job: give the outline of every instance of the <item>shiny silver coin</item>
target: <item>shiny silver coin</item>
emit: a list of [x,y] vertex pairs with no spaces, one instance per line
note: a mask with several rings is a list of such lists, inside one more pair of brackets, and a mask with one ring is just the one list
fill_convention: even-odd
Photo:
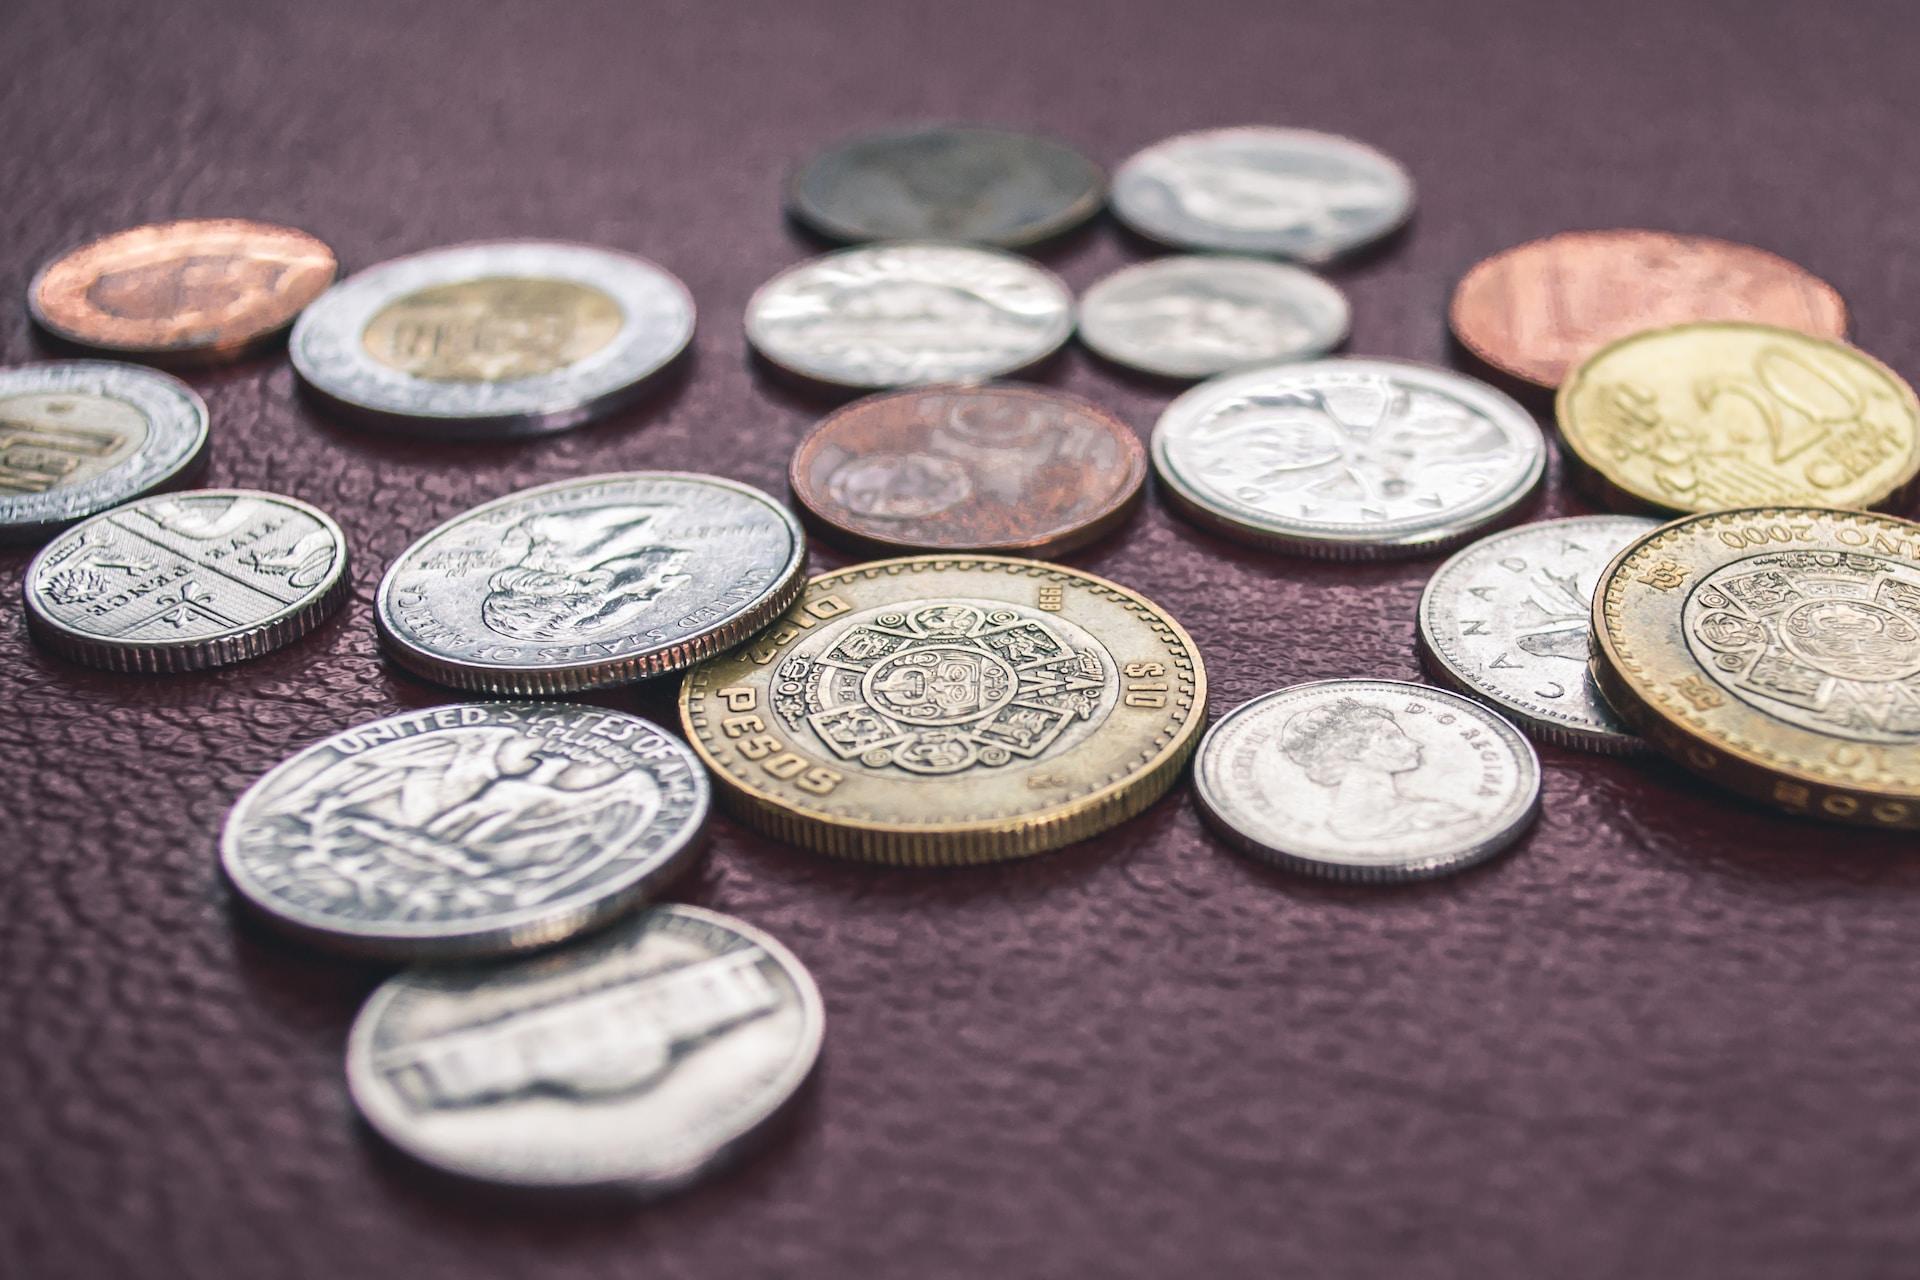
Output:
[[1408,219],[1413,208],[1414,186],[1405,169],[1384,154],[1348,138],[1299,129],[1244,127],[1189,133],[1164,140],[1133,155],[1116,173],[1111,196],[1115,214],[1129,227],[1152,240],[1183,249],[1276,256],[1323,264],[1392,233]]
[[1094,284],[1080,299],[1077,325],[1081,340],[1096,353],[1119,364],[1162,377],[1194,380],[1253,365],[1312,358],[1326,354],[1346,339],[1351,321],[1350,306],[1341,290],[1305,270],[1259,259],[1211,255],[1161,258],[1124,268]]
[[1347,679],[1298,684],[1256,698],[1231,711],[1208,730],[1196,754],[1195,785],[1202,812],[1228,840],[1256,857],[1318,876],[1351,881],[1412,880],[1440,875],[1485,860],[1514,842],[1536,816],[1540,784],[1539,762],[1527,740],[1500,715],[1463,697],[1423,685],[1387,680]]
[[352,416],[373,417],[390,426],[431,434],[506,436],[561,430],[607,413],[634,398],[647,380],[682,352],[693,335],[696,307],[679,279],[644,258],[590,246],[532,241],[501,241],[437,249],[376,264],[332,288],[303,312],[290,337],[291,361],[308,387]]
[[786,507],[756,488],[718,477],[672,471],[610,474],[563,481],[510,494],[455,517],[421,537],[397,558],[380,582],[375,601],[376,628],[389,655],[416,674],[454,687],[494,694],[545,695],[612,685],[680,669],[741,643],[785,611],[802,588],[807,547],[800,526]]
[[1608,515],[1555,520],[1525,525],[1488,536],[1458,552],[1436,571],[1422,594],[1418,612],[1418,639],[1427,667],[1437,679],[1502,711],[1535,737],[1553,744],[1608,754],[1623,754],[1639,749],[1640,739],[1612,712],[1587,674],[1593,596],[1598,576],[1618,552],[1659,525],[1660,521],[1641,517]]
[[339,526],[323,512],[294,498],[250,490],[197,490],[143,498],[93,517],[61,534],[33,559],[24,578],[28,630],[44,646],[74,661],[121,672],[172,673],[221,665],[265,654],[309,632],[341,605],[350,592],[347,546]]
[[347,1049],[347,1084],[363,1116],[389,1141],[418,1159],[456,1174],[516,1185],[618,1185],[642,1192],[664,1192],[683,1185],[735,1154],[794,1097],[817,1061],[824,1028],[823,1007],[811,977],[792,954],[766,934],[719,913],[675,905],[646,909],[602,932],[561,949],[514,962],[408,971],[379,987],[356,1018]]
[[994,250],[937,243],[890,243],[841,251],[804,262],[774,277],[751,298],[746,311],[746,337],[769,362],[806,380],[840,387],[869,389],[990,379],[1033,365],[1057,350],[1072,333],[1072,297],[1060,279],[1025,259]]
[[66,526],[147,493],[188,479],[205,465],[209,417],[203,400],[179,379],[138,366],[108,361],[63,361],[0,369],[0,543],[37,542]]
[[1160,417],[1151,441],[1154,463],[1172,503],[1192,518],[1232,538],[1298,554],[1336,558],[1377,558],[1423,554],[1458,544],[1513,511],[1537,489],[1544,472],[1547,446],[1527,410],[1484,383],[1441,369],[1390,359],[1334,358],[1248,370],[1208,380],[1175,399]]

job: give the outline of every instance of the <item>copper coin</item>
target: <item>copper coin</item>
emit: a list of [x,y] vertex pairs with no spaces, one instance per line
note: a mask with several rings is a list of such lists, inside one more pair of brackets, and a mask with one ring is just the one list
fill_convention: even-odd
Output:
[[1613,341],[1639,331],[1695,321],[1732,320],[1765,323],[1835,340],[1845,336],[1848,320],[1845,302],[1833,287],[1796,264],[1759,248],[1712,238],[1643,230],[1567,231],[1510,248],[1479,262],[1458,283],[1450,307],[1450,323],[1457,340],[1472,354],[1496,370],[1538,387],[1555,388],[1588,354]]
[[47,263],[29,286],[29,307],[36,322],[55,337],[91,350],[166,365],[193,365],[234,359],[263,345],[285,331],[304,308],[330,286],[338,270],[335,255],[323,242],[299,230],[242,219],[180,220],[135,227],[87,243]]
[[794,453],[791,486],[800,504],[821,526],[864,550],[986,551],[1048,556],[1083,546],[1122,523],[1138,500],[1147,467],[1142,442],[1127,425],[1085,400],[1059,393],[1002,384],[921,388],[864,398],[828,416]]

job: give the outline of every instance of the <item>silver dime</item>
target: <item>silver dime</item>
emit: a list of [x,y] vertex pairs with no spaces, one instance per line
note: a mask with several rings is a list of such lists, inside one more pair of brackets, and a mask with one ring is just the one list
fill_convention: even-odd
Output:
[[356,1018],[347,1049],[347,1082],[360,1111],[385,1138],[417,1158],[456,1174],[518,1185],[616,1185],[659,1193],[686,1184],[737,1151],[792,1098],[817,1061],[824,1025],[822,1004],[811,977],[788,950],[760,931],[719,913],[673,904],[646,909],[585,940],[520,961],[404,972],[377,989]]
[[776,366],[808,380],[840,387],[876,389],[905,385],[975,381],[1001,376],[1037,363],[1058,349],[1072,332],[1072,298],[1060,279],[1025,259],[994,250],[936,243],[892,243],[845,250],[806,261],[774,277],[751,298],[746,311],[746,335],[756,351]]
[[64,361],[0,369],[0,542],[37,542],[61,528],[136,497],[187,479],[205,464],[209,417],[203,400],[179,379],[138,366],[107,361]]
[[1387,680],[1347,679],[1299,684],[1258,697],[1231,711],[1208,730],[1196,754],[1195,787],[1203,814],[1235,845],[1265,860],[1328,878],[1359,881],[1407,880],[1436,876],[1486,859],[1514,842],[1536,815],[1541,774],[1534,750],[1500,715],[1460,696],[1423,685]]
[[1392,233],[1408,219],[1413,207],[1413,183],[1404,168],[1382,153],[1348,138],[1299,129],[1242,126],[1180,135],[1145,148],[1126,161],[1114,176],[1112,199],[1115,214],[1135,231],[1158,242],[1185,249],[1271,255],[1322,264]]
[[807,547],[800,526],[786,507],[756,488],[718,477],[678,472],[614,473],[553,483],[507,495],[455,517],[421,537],[395,560],[380,583],[375,602],[376,627],[390,656],[415,673],[455,687],[495,694],[544,695],[622,683],[682,668],[741,643],[787,609],[802,588]]
[[307,386],[352,415],[376,417],[389,425],[433,434],[520,435],[565,429],[610,411],[638,395],[644,381],[682,353],[693,335],[696,307],[680,280],[646,259],[593,246],[532,241],[501,241],[430,250],[367,268],[332,288],[302,314],[290,338],[291,361]]
[[1422,554],[1457,544],[1512,511],[1535,491],[1544,473],[1546,444],[1532,417],[1510,398],[1474,379],[1430,366],[1385,359],[1334,358],[1311,362],[1268,366],[1214,378],[1185,392],[1164,410],[1151,439],[1154,463],[1171,501],[1189,516],[1233,538],[1300,554],[1339,558],[1372,558]]
[[150,496],[93,517],[59,535],[29,565],[23,586],[29,630],[40,643],[72,660],[120,672],[171,673],[216,666],[262,655],[310,631],[342,604],[350,592],[347,546],[339,526],[320,510],[290,497],[249,490],[200,490]]
[[1599,574],[1620,550],[1659,526],[1659,520],[1606,514],[1533,523],[1494,534],[1463,548],[1437,570],[1423,591],[1418,612],[1418,639],[1427,666],[1437,679],[1499,709],[1536,737],[1558,745],[1617,755],[1638,749],[1641,741],[1610,709],[1588,675],[1592,599]]
[[1199,379],[1246,366],[1321,356],[1340,345],[1350,331],[1350,306],[1341,290],[1305,270],[1260,259],[1209,255],[1161,258],[1124,268],[1095,283],[1081,298],[1078,310],[1079,338],[1100,356],[1134,369],[1168,378]]

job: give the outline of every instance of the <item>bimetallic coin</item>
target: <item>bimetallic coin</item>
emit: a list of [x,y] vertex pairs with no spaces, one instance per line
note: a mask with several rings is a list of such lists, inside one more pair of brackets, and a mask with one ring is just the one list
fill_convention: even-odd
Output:
[[610,412],[638,395],[646,380],[682,353],[693,335],[696,308],[683,283],[659,266],[636,256],[584,245],[505,240],[437,249],[389,261],[362,271],[328,292],[302,315],[290,342],[292,361],[307,386],[351,415],[371,416],[398,428],[444,435],[521,435],[564,429]]
[[1634,516],[1593,516],[1532,523],[1491,535],[1454,554],[1429,580],[1418,606],[1418,640],[1427,669],[1441,682],[1497,708],[1533,736],[1553,744],[1607,754],[1623,754],[1639,749],[1641,742],[1607,705],[1587,675],[1592,601],[1598,575],[1622,548],[1658,526],[1658,521]]
[[338,608],[350,593],[347,547],[342,531],[328,515],[297,499],[251,490],[196,490],[145,498],[102,513],[62,533],[35,557],[25,574],[24,593],[29,632],[46,647],[76,662],[121,672],[173,673],[222,665],[258,656],[304,636]]
[[1152,456],[1167,495],[1179,510],[1228,537],[1291,553],[1337,558],[1371,558],[1423,554],[1456,545],[1511,513],[1537,489],[1544,471],[1546,443],[1530,415],[1511,399],[1478,381],[1444,370],[1394,360],[1338,358],[1268,367],[1217,377],[1182,394],[1165,409],[1152,436]]
[[781,839],[829,854],[896,864],[976,863],[1042,852],[1098,833],[1145,809],[1175,781],[1205,719],[1206,675],[1194,643],[1173,619],[1136,594],[1095,576],[1025,560],[942,556],[876,562],[817,577],[781,622],[743,650],[693,669],[682,686],[681,713],[689,738],[720,784],[722,800],[746,823]]
[[207,406],[191,388],[173,377],[135,366],[106,361],[73,361],[28,365],[0,370],[0,542],[35,542],[74,522],[144,494],[190,479],[205,463],[208,432]]
[[1349,881],[1402,881],[1438,876],[1484,861],[1516,841],[1537,814],[1540,783],[1539,761],[1525,738],[1498,714],[1458,695],[1421,685],[1387,680],[1344,679],[1299,684],[1263,695],[1229,712],[1209,730],[1196,757],[1195,788],[1202,813],[1231,843],[1260,859],[1318,876]]
[[1023,258],[993,250],[939,243],[892,243],[845,250],[804,262],[771,279],[748,302],[745,333],[756,351],[775,366],[809,381],[840,387],[876,389],[907,385],[985,380],[1031,366],[1059,349],[1072,331],[1072,297],[1057,277]]
[[1321,356],[1339,346],[1349,333],[1350,307],[1339,289],[1303,269],[1258,259],[1214,255],[1165,257],[1124,268],[1096,283],[1079,301],[1078,328],[1081,340],[1097,354],[1124,366],[1163,377],[1195,380],[1247,366]]
[[824,1026],[822,1003],[810,975],[787,949],[760,931],[719,913],[675,905],[647,909],[599,934],[566,947],[512,962],[409,970],[378,988],[356,1018],[347,1049],[346,1074],[354,1101],[374,1129],[406,1153],[451,1173],[508,1184],[539,1186],[616,1185],[644,1193],[672,1191],[735,1155],[793,1098],[818,1059]]
[[1856,348],[1775,327],[1731,322],[1679,325],[1626,337],[1597,351],[1570,374],[1558,393],[1555,412],[1579,479],[1611,506],[1681,513],[1764,505],[1810,505],[1856,508],[1903,505],[1920,470],[1920,401],[1901,376]]
[[1090,403],[1061,393],[1004,385],[909,390],[866,398],[829,416],[797,449],[791,468],[792,491],[804,508],[831,532],[863,548],[1015,552],[1039,556],[1060,554],[1097,538],[1122,522],[1138,501],[1147,466],[1144,448],[1129,427]]
[[378,585],[375,620],[384,647],[394,660],[427,680],[493,694],[546,695],[612,685],[673,671],[739,644],[781,613],[801,590],[806,554],[805,537],[791,512],[763,491],[719,477],[677,472],[639,472],[601,475],[543,485],[502,497],[457,516],[422,536],[397,558]]

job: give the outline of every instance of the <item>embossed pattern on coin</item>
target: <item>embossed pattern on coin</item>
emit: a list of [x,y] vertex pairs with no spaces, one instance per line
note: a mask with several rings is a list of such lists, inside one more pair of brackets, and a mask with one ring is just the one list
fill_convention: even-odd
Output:
[[1119,364],[1164,378],[1201,379],[1245,366],[1322,356],[1344,342],[1350,326],[1350,306],[1341,291],[1308,271],[1260,259],[1199,255],[1161,258],[1123,268],[1096,283],[1080,298],[1077,327],[1082,341],[1096,353]]

